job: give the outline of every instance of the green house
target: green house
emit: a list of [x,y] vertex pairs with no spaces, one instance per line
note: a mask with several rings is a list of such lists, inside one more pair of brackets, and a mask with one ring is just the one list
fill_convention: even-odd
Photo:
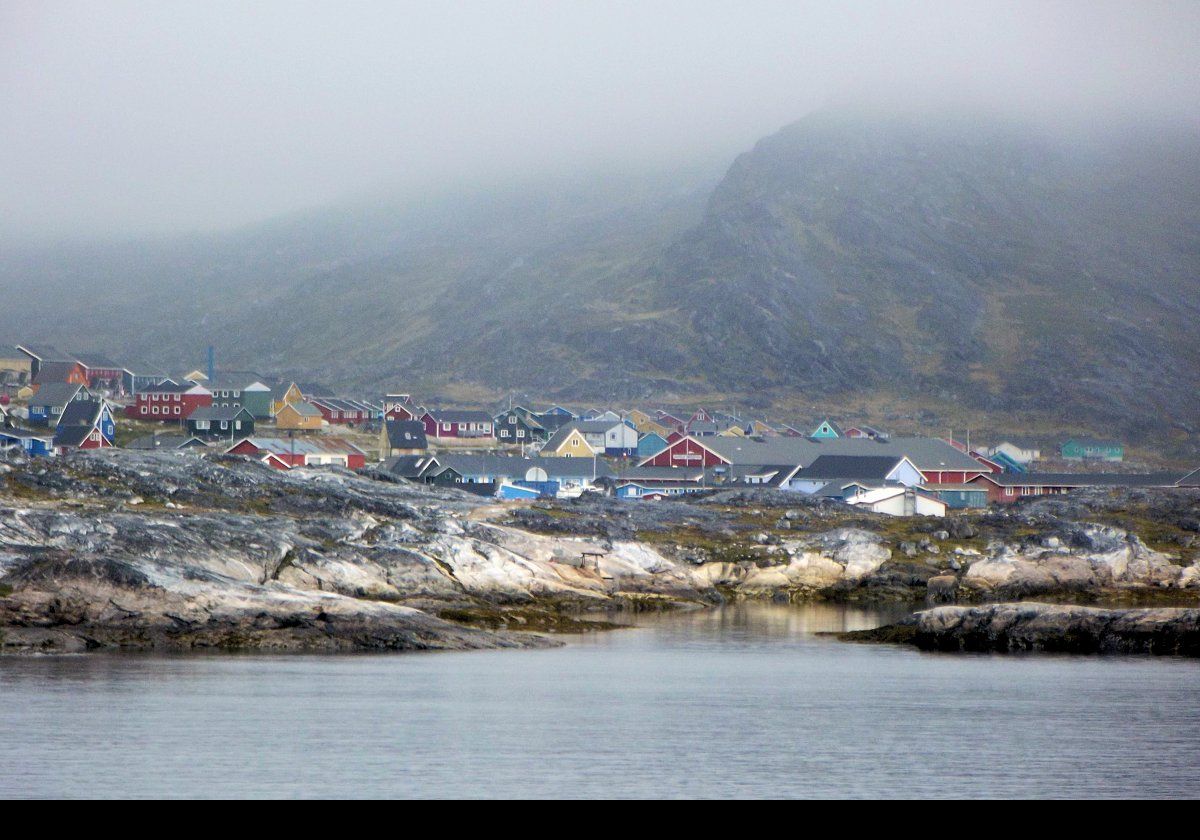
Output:
[[842,431],[837,424],[825,418],[810,436],[811,438],[820,439],[834,439],[842,437]]
[[241,376],[224,375],[205,384],[213,397],[212,406],[220,408],[245,408],[255,419],[266,419],[271,417],[273,393],[271,387],[259,380]]
[[1116,442],[1100,440],[1089,438],[1073,438],[1063,443],[1060,448],[1061,457],[1066,460],[1089,460],[1122,461],[1124,452],[1123,445]]
[[930,489],[936,497],[952,509],[985,508],[988,504],[988,494],[986,488],[972,485],[933,485]]

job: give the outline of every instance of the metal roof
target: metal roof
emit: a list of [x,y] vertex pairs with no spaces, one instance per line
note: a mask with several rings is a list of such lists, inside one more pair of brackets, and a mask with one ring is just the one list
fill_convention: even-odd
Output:
[[769,465],[788,464],[806,467],[823,455],[908,457],[921,471],[983,471],[983,467],[978,461],[941,439],[916,437],[881,440],[866,438],[817,439],[794,437],[777,437],[762,439],[714,436],[692,439],[735,465]]

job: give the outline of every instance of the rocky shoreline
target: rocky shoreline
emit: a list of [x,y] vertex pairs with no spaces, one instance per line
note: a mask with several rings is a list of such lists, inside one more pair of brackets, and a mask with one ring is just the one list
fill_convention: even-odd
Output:
[[944,606],[921,611],[906,621],[870,630],[838,634],[841,639],[852,641],[909,644],[927,651],[956,652],[1046,652],[1084,654],[1143,654],[1200,657],[1200,608],[1113,609],[1021,602],[964,607]]
[[[0,649],[8,651],[122,649],[402,650],[554,645],[540,632],[577,632],[605,627],[601,612],[715,605],[731,599],[882,601],[947,604],[1026,599],[1200,605],[1200,571],[1195,552],[1197,498],[1088,499],[938,520],[900,520],[851,512],[839,504],[772,492],[719,494],[703,500],[644,504],[597,500],[519,506],[393,481],[371,470],[299,469],[282,473],[243,458],[118,451],[0,465]],[[1152,545],[1122,524],[1153,522]]]

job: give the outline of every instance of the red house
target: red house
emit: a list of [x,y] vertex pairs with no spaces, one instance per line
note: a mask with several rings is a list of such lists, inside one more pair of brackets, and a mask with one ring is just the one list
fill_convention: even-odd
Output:
[[1003,473],[1004,469],[1002,465],[973,450],[970,454],[973,458],[985,467],[990,474]]
[[362,450],[345,440],[334,437],[297,437],[291,438],[269,437],[250,437],[235,443],[226,450],[226,454],[237,454],[257,458],[277,469],[289,469],[293,467],[333,465],[343,466],[351,470],[365,468],[366,456]]
[[106,390],[112,393],[119,394],[124,392],[125,373],[123,368],[107,356],[97,353],[87,353],[76,357],[86,376],[86,383],[91,390]]
[[411,421],[420,419],[417,414],[418,408],[413,404],[410,394],[389,394],[384,397],[383,404],[384,420],[390,420]]
[[679,467],[715,466],[731,463],[728,459],[691,437],[680,437],[669,443],[668,447],[655,455],[640,462],[639,466]]
[[355,400],[313,397],[308,399],[309,403],[319,410],[326,421],[333,425],[346,425],[367,423],[371,420],[372,410],[370,406]]
[[493,418],[485,412],[477,410],[446,410],[434,413],[427,411],[421,419],[427,438],[455,438],[460,439],[483,438],[494,439]]
[[198,408],[211,406],[213,401],[212,392],[200,385],[191,383],[177,384],[169,382],[147,388],[137,394],[135,403],[125,409],[126,416],[135,419],[151,421],[176,422],[185,420]]

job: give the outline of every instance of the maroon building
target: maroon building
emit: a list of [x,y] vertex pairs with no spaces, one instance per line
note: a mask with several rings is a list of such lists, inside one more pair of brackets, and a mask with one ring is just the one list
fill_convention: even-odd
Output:
[[150,387],[137,394],[136,402],[125,409],[126,416],[133,419],[166,422],[184,421],[198,408],[211,406],[213,402],[212,393],[205,387],[191,383],[178,384],[166,383]]
[[494,439],[494,429],[493,418],[485,412],[476,410],[445,410],[436,412],[427,411],[421,419],[427,438]]

